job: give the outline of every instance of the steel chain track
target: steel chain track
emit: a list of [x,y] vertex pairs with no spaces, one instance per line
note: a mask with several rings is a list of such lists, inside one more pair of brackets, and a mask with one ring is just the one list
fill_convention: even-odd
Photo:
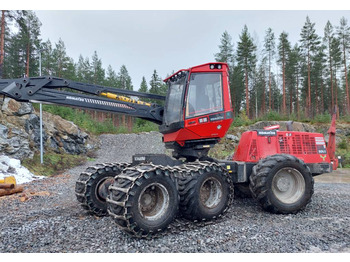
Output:
[[[178,166],[173,167],[150,164],[141,164],[137,166],[124,168],[121,174],[118,176],[119,182],[123,187],[117,187],[113,185],[109,186],[110,193],[107,199],[108,205],[109,205],[108,212],[120,228],[127,233],[133,236],[143,238],[155,238],[160,237],[169,233],[178,233],[190,230],[220,222],[231,205],[233,198],[233,184],[229,175],[221,166],[216,163],[205,161],[195,161],[197,162],[188,163]],[[225,174],[227,183],[229,183],[230,191],[228,204],[223,212],[217,217],[211,220],[200,220],[190,221],[182,218],[180,213],[169,226],[166,230],[155,232],[150,232],[146,234],[134,231],[135,225],[131,224],[129,214],[126,212],[123,213],[124,209],[127,210],[126,203],[133,187],[135,182],[140,178],[150,172],[157,172],[157,174],[170,176],[176,184],[178,189],[178,179],[186,179],[186,177],[196,175],[203,172],[203,170],[208,167],[220,169]]]
[[101,164],[97,164],[93,166],[88,167],[85,171],[81,173],[77,181],[76,180],[75,190],[75,194],[78,201],[84,209],[89,211],[98,216],[106,215],[98,211],[94,210],[95,209],[91,206],[91,202],[89,205],[89,192],[87,192],[89,182],[91,182],[96,177],[100,174],[108,172],[110,172],[111,169],[117,171],[122,170],[131,165],[128,163],[103,163]]

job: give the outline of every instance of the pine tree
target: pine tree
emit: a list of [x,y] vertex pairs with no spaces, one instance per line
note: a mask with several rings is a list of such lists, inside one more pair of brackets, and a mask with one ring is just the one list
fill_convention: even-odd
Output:
[[142,83],[141,81],[139,92],[147,93],[148,92],[148,88],[147,83],[145,77],[143,77],[142,79]]
[[313,58],[312,56],[315,54],[320,43],[319,37],[316,33],[315,27],[315,23],[311,23],[311,22],[308,16],[307,15],[306,21],[303,27],[300,36],[301,34],[301,46],[306,54],[307,58],[307,80],[308,78],[307,86],[306,107],[306,112],[307,116],[311,117],[311,104],[312,106],[311,99],[311,66]]
[[[282,97],[283,95],[282,104],[282,110],[283,114],[286,114],[286,65],[290,51],[290,43],[288,40],[288,34],[285,32],[280,33],[278,49],[279,59],[278,61],[281,63],[282,67],[282,84],[283,88]],[[290,102],[292,99],[292,92],[290,92]]]
[[346,111],[348,115],[350,112],[350,105],[349,88],[348,79],[347,74],[348,76],[347,67],[347,61],[346,54],[350,49],[350,26],[348,26],[347,18],[346,20],[343,16],[340,21],[340,25],[337,29],[337,33],[340,40],[341,45],[343,53],[343,60],[344,72],[345,84],[346,104]]
[[53,63],[53,67],[52,69],[54,73],[53,74],[61,78],[67,70],[69,62],[69,59],[66,53],[66,48],[64,43],[60,37],[58,43],[55,44],[55,47],[52,52]]
[[82,55],[80,53],[78,60],[78,62],[76,64],[76,77],[77,81],[82,82],[83,82],[84,76],[84,59]]
[[93,82],[93,74],[92,69],[89,58],[87,57],[84,59],[82,55],[80,55],[78,61],[78,62],[75,67],[76,67],[75,72],[76,70],[76,77],[77,81],[92,84]]
[[271,81],[272,97],[274,98],[272,102],[273,104],[272,106],[276,112],[280,112],[281,108],[282,95],[279,88],[278,89],[278,85],[276,81],[276,77],[274,73],[272,71],[271,76]]
[[4,60],[4,64],[3,71],[4,69],[4,74],[3,74],[5,78],[14,78],[23,77],[25,68],[25,60],[23,55],[19,52],[20,48],[20,44],[17,33],[11,37],[7,42],[5,59]]
[[2,41],[1,45],[4,45],[4,58],[2,67],[3,71],[3,77],[8,78],[21,77],[25,74],[26,66],[26,61],[25,48],[26,44],[24,42],[18,31],[17,33],[10,32],[8,25],[10,21],[15,21],[15,25],[21,30],[22,29],[25,18],[23,17],[27,15],[27,11],[19,11],[15,12],[9,11],[5,11],[5,30],[4,41]]
[[[301,68],[301,64],[302,60],[300,53],[300,50],[297,44],[295,44],[294,47],[289,50],[288,56],[285,67],[286,68],[285,73],[285,79],[289,97],[289,113],[291,114],[293,113],[293,109],[294,107],[294,112],[296,112],[299,119],[299,109],[300,111],[299,104],[299,77]],[[294,102],[295,106],[293,107]]]
[[93,84],[103,85],[103,84],[105,80],[105,71],[102,67],[102,62],[100,58],[98,56],[96,51],[94,51],[94,53],[92,57],[92,63],[91,63],[93,75]]
[[245,87],[244,78],[244,72],[243,68],[239,65],[237,65],[233,64],[232,68],[232,72],[230,76],[230,89],[232,102],[233,110],[234,115],[238,115],[240,111],[244,97],[244,91]]
[[113,69],[111,65],[109,65],[107,69],[106,77],[105,81],[105,85],[111,87],[116,87],[118,86],[117,75]]
[[76,71],[75,64],[74,60],[70,57],[67,57],[66,64],[65,62],[65,67],[62,73],[62,77],[68,79],[75,80],[76,78]]
[[158,76],[158,74],[156,70],[155,69],[152,75],[151,79],[149,83],[150,86],[149,91],[151,94],[166,95],[166,90],[164,90],[164,87],[162,83],[162,79]]
[[[331,55],[333,59],[334,75],[333,80],[334,78],[334,105],[337,109],[337,117],[339,117],[339,99],[341,98],[339,90],[338,82],[336,73],[341,66],[342,59],[341,57],[342,55],[340,39],[336,38],[333,38],[331,44]],[[331,108],[332,112],[334,109],[335,108]]]
[[18,21],[20,27],[18,34],[21,47],[20,51],[25,57],[25,73],[27,76],[34,75],[38,75],[38,58],[37,56],[40,45],[40,38],[39,40],[40,33],[40,29],[41,23],[38,18],[33,11],[24,11],[22,17]]
[[275,38],[274,33],[273,33],[271,28],[268,28],[264,39],[264,52],[268,62],[269,82],[269,111],[273,110],[272,104],[272,100],[271,79],[271,68],[272,60],[275,54]]
[[130,77],[127,69],[125,65],[122,65],[118,74],[117,78],[118,84],[118,88],[123,89],[129,90],[133,90],[133,86],[131,81],[131,77]]
[[[19,19],[23,13],[25,11],[19,11],[21,10],[16,11],[10,10],[1,10],[0,31],[0,78],[5,76],[4,70],[5,64],[4,66],[5,60],[6,50],[10,43],[6,43],[10,41],[10,30],[9,26],[11,22],[13,22],[18,23]],[[10,65],[8,65],[9,69]]]
[[0,78],[2,77],[3,73],[3,67],[4,59],[5,51],[4,53],[5,39],[5,10],[2,10],[1,15],[0,35]]
[[311,77],[312,77],[312,82],[314,83],[315,87],[313,91],[312,97],[314,98],[313,100],[313,104],[312,108],[314,111],[314,115],[322,113],[321,112],[321,110],[324,106],[323,95],[323,74],[325,70],[326,60],[326,56],[324,51],[327,47],[325,45],[321,45],[317,50],[316,55],[315,53],[314,59]]
[[240,41],[238,42],[237,53],[237,61],[240,67],[244,70],[245,86],[246,108],[246,112],[248,117],[250,117],[249,106],[249,78],[255,67],[256,63],[256,55],[255,53],[257,48],[254,44],[252,39],[248,31],[248,29],[246,25],[245,25],[240,36]]
[[45,42],[42,42],[40,47],[41,57],[42,63],[41,61],[42,69],[42,75],[53,75],[54,61],[55,63],[53,56],[53,50],[52,45],[50,40],[49,39]]
[[220,39],[221,45],[220,43],[219,48],[220,52],[215,54],[215,58],[217,62],[224,62],[229,64],[233,62],[233,48],[232,39],[230,35],[229,35],[227,31],[226,31],[222,34],[221,41]]
[[327,23],[324,29],[324,35],[323,42],[327,45],[328,49],[328,62],[329,66],[330,84],[331,99],[330,108],[328,109],[333,110],[334,108],[334,88],[333,83],[334,85],[333,76],[333,59],[332,54],[335,54],[333,53],[331,48],[334,37],[333,27],[329,20]]
[[255,80],[255,87],[256,93],[255,91],[256,97],[256,117],[258,117],[258,110],[260,107],[260,115],[264,115],[266,112],[265,103],[266,105],[266,96],[265,92],[266,80],[266,67],[267,67],[266,63],[267,59],[262,59],[262,60],[257,70]]

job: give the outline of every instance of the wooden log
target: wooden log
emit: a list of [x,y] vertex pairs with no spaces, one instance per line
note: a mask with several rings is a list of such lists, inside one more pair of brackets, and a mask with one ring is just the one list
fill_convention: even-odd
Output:
[[13,184],[1,184],[0,182],[0,189],[12,189],[16,186]]
[[14,188],[10,189],[0,189],[0,196],[2,196],[18,193],[22,192],[24,190],[23,186],[15,186]]

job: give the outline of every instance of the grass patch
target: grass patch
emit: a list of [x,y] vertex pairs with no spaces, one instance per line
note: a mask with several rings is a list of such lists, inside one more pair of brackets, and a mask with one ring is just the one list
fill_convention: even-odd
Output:
[[[83,129],[95,135],[99,135],[105,133],[109,133],[114,134],[119,133],[117,128],[115,127],[110,119],[103,122],[96,121],[88,114],[83,111],[68,107],[63,106],[51,105],[43,105],[43,110],[52,114],[58,115],[64,119],[73,122],[78,126]],[[37,104],[35,104],[34,108],[38,108]]]
[[142,119],[136,118],[135,123],[133,127],[132,133],[148,132],[155,131],[159,131],[158,125],[152,122]]
[[66,170],[82,164],[89,160],[88,156],[79,155],[63,154],[59,154],[52,152],[45,152],[43,160],[44,164],[41,164],[40,159],[40,153],[34,155],[33,159],[26,159],[22,161],[22,165],[26,167],[29,171],[36,175],[49,176],[55,175],[61,173]]
[[[43,105],[43,110],[52,114],[57,115],[61,117],[66,120],[71,121],[81,128],[94,135],[107,134],[105,133],[114,134],[125,134],[130,132],[126,126],[122,126],[116,127],[110,119],[107,119],[103,122],[95,120],[88,114],[83,111],[68,107],[63,106],[51,105]],[[133,128],[130,133],[138,133],[143,132],[158,131],[158,125],[149,121],[143,119],[135,118]],[[34,104],[34,108],[39,109],[38,104]]]

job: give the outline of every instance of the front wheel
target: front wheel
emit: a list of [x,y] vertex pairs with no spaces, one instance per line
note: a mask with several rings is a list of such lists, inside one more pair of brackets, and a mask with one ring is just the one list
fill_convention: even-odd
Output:
[[314,191],[314,181],[309,169],[303,161],[291,155],[283,154],[279,154],[277,155],[269,156],[264,159],[260,160],[258,164],[253,169],[250,179],[250,189],[254,198],[258,200],[264,210],[274,213],[281,213],[285,214],[292,213],[296,213],[305,208],[310,201]]
[[165,230],[174,219],[177,213],[179,204],[179,197],[175,180],[170,172],[152,165],[145,164],[136,167],[125,169],[123,173],[116,179],[113,185],[109,187],[110,193],[107,199],[108,211],[118,226],[127,233],[133,236],[145,238],[153,236],[157,233]]

